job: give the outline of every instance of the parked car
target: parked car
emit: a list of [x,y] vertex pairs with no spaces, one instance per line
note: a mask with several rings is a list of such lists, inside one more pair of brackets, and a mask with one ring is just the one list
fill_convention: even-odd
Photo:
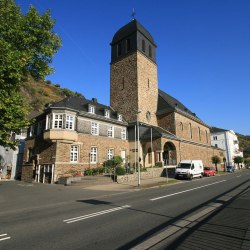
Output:
[[215,167],[204,167],[204,176],[211,177],[209,176],[214,176],[216,172],[216,171]]
[[226,169],[226,171],[231,173],[235,171],[235,167],[233,166],[227,166]]

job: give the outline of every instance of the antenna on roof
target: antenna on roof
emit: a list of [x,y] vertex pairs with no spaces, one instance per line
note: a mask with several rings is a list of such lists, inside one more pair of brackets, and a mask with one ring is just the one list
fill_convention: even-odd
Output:
[[132,14],[131,15],[133,21],[135,18],[136,13],[134,7],[132,10]]

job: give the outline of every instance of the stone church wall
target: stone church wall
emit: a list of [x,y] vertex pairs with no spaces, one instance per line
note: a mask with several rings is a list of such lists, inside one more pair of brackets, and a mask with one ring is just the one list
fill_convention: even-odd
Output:
[[[182,115],[178,113],[174,113],[175,119],[174,117],[175,121],[174,123],[176,128],[176,135],[181,138],[185,139],[190,140],[201,143],[211,145],[210,138],[210,131],[209,127],[206,126],[193,120]],[[192,140],[190,137],[190,133],[189,124],[191,124],[192,128]],[[183,131],[181,128],[180,123],[182,123],[183,127]],[[197,128],[200,128],[200,137],[199,134],[199,129]]]

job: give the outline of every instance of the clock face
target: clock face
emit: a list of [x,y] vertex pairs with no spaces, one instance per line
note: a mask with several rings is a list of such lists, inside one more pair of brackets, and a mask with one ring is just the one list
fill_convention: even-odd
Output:
[[151,115],[149,111],[147,111],[146,116],[147,121],[149,122],[151,119]]

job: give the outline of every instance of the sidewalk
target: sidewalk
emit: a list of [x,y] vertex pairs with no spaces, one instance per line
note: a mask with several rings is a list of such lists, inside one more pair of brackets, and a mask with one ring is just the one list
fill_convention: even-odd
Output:
[[[223,206],[216,212],[200,223],[194,228],[190,229],[187,233],[178,238],[178,240],[166,248],[169,249],[179,250],[190,249],[229,249],[236,250],[234,249],[249,250],[250,248],[250,194],[249,183],[239,194]],[[158,249],[166,249],[165,247]]]
[[127,191],[131,191],[138,190],[146,188],[155,188],[163,186],[180,182],[180,181],[173,179],[175,178],[158,177],[157,178],[143,179],[142,180],[141,178],[140,185],[138,185],[138,180],[125,183],[117,183],[115,182],[107,184],[101,185],[94,185],[86,187],[82,187],[85,189],[96,190],[105,190],[116,191],[114,190],[120,191],[122,190]]

